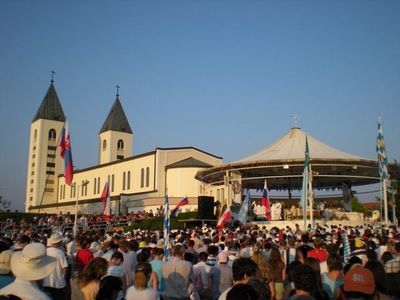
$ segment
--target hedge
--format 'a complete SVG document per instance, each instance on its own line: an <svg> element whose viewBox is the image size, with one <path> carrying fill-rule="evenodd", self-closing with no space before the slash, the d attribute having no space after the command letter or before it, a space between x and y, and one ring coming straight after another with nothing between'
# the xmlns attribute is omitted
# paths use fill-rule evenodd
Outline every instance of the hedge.
<svg viewBox="0 0 400 300"><path fill-rule="evenodd" d="M129 226L124 227L124 231L129 231L134 229L153 230L163 230L164 218L163 216L158 216L160 217L155 217L151 219L148 219L137 222ZM197 212L186 212L178 215L178 217L171 217L170 222L170 228L173 229L180 229L184 228L184 222L179 222L179 220L192 219L196 219L197 217Z"/></svg>

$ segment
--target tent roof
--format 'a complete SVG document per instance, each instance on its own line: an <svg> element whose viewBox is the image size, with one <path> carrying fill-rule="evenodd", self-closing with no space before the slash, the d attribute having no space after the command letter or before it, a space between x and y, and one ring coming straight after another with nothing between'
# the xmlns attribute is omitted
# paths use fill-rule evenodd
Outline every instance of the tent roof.
<svg viewBox="0 0 400 300"><path fill-rule="evenodd" d="M370 160L365 158L354 155L341 151L323 143L315 138L307 134L299 128L295 127L290 130L287 134L272 144L258 152L235 162L236 163L241 163L255 161L273 161L277 160L281 161L300 160L304 160L305 156L305 149L306 135L308 139L310 158L315 160L319 159L326 160Z"/></svg>

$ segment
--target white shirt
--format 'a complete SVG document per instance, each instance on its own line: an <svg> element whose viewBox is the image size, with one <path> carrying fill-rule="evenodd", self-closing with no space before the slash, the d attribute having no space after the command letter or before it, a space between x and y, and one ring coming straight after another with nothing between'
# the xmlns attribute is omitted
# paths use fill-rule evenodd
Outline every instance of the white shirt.
<svg viewBox="0 0 400 300"><path fill-rule="evenodd" d="M66 285L65 275L64 274L63 269L68 267L68 263L64 252L61 250L57 248L53 247L48 247L46 251L47 251L47 255L56 259L56 266L54 270L49 276L44 279L43 286L55 288L60 289L60 288L64 288Z"/></svg>
<svg viewBox="0 0 400 300"><path fill-rule="evenodd" d="M206 263L202 261L192 266L194 267L193 268L193 272L195 277L196 287L199 289L204 288L208 288L209 279L210 277L211 267L206 264Z"/></svg>
<svg viewBox="0 0 400 300"><path fill-rule="evenodd" d="M28 281L18 278L16 278L14 282L8 285L2 289L0 291L0 295L9 295L11 294L20 297L21 299L28 300L51 300L51 298L41 291L35 282Z"/></svg>
<svg viewBox="0 0 400 300"><path fill-rule="evenodd" d="M219 296L218 300L226 300L227 295L232 288L233 287L231 287L227 289Z"/></svg>
<svg viewBox="0 0 400 300"><path fill-rule="evenodd" d="M149 288L141 290L137 289L133 286L129 287L126 294L126 300L134 300L138 299L143 300L155 300L159 299L159 298L156 291L153 289Z"/></svg>

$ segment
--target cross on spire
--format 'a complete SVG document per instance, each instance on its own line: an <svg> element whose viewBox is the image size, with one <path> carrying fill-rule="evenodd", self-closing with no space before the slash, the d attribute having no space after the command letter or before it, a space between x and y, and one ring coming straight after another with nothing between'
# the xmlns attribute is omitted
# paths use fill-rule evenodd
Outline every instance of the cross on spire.
<svg viewBox="0 0 400 300"><path fill-rule="evenodd" d="M118 97L119 95L119 91L120 87L121 86L117 85L116 84L117 92L116 96Z"/></svg>
<svg viewBox="0 0 400 300"><path fill-rule="evenodd" d="M293 122L293 126L294 128L298 128L298 116L297 114L293 114L292 116Z"/></svg>
<svg viewBox="0 0 400 300"><path fill-rule="evenodd" d="M56 73L53 69L51 72L51 83L54 83L54 74Z"/></svg>

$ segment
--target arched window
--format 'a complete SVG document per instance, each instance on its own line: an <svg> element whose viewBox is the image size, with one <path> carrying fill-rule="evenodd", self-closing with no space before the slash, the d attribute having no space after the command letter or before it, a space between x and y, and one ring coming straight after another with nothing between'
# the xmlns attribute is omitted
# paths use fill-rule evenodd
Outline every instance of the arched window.
<svg viewBox="0 0 400 300"><path fill-rule="evenodd" d="M122 139L120 139L119 141L118 139L117 146L117 150L123 150L124 148L124 143Z"/></svg>
<svg viewBox="0 0 400 300"><path fill-rule="evenodd" d="M144 186L144 168L142 168L141 171L141 188L145 187Z"/></svg>
<svg viewBox="0 0 400 300"><path fill-rule="evenodd" d="M150 181L149 183L150 175L150 169L148 166L146 169L146 187L149 187Z"/></svg>
<svg viewBox="0 0 400 300"><path fill-rule="evenodd" d="M48 139L51 140L55 140L56 138L56 133L55 129L50 129L48 135Z"/></svg>
<svg viewBox="0 0 400 300"><path fill-rule="evenodd" d="M123 172L123 185L122 189L125 190L126 184L126 172Z"/></svg>
<svg viewBox="0 0 400 300"><path fill-rule="evenodd" d="M107 141L105 140L103 140L102 145L102 150L105 151L107 146Z"/></svg>
<svg viewBox="0 0 400 300"><path fill-rule="evenodd" d="M114 192L114 174L112 174L112 175L111 179L112 177L111 182L111 192Z"/></svg>
<svg viewBox="0 0 400 300"><path fill-rule="evenodd" d="M127 173L127 189L129 190L130 189L130 185L131 173L129 170Z"/></svg>
<svg viewBox="0 0 400 300"><path fill-rule="evenodd" d="M37 129L35 129L34 132L34 140L38 139L37 138Z"/></svg>

